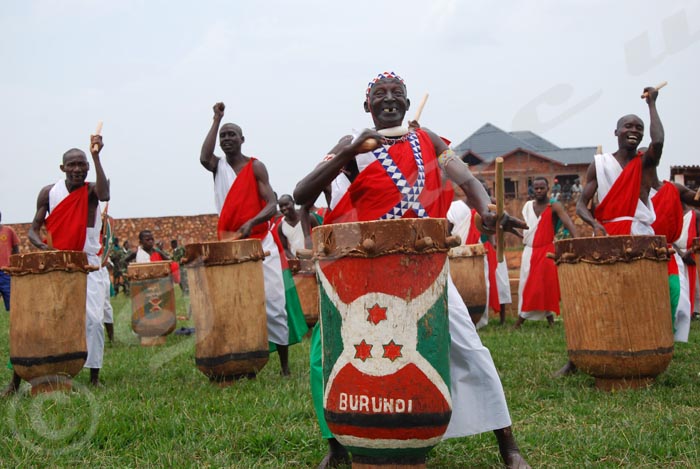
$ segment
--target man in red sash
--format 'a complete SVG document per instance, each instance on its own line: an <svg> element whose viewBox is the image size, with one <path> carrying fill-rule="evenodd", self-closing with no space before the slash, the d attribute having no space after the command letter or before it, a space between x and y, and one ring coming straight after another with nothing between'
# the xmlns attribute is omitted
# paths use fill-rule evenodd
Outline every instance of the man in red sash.
<svg viewBox="0 0 700 469"><path fill-rule="evenodd" d="M76 148L69 150L64 154L60 168L66 178L44 188L38 193L37 210L28 233L29 239L33 245L42 250L51 249L81 251L87 252L89 265L101 266L101 259L97 256L102 247L100 236L102 222L99 202L110 200L109 184L102 167L99 154L103 146L101 135L92 135L90 145L90 149L96 173L96 183L85 182L90 166L84 152ZM104 347L104 331L103 327L104 303L109 287L109 275L105 267L88 274L86 305L86 327L87 359L84 366L90 369L90 382L96 386L100 385L99 372L102 366ZM19 375L14 374L6 393L16 392L20 383ZM39 234L42 226L46 226L48 244L42 240Z"/></svg>
<svg viewBox="0 0 700 469"><path fill-rule="evenodd" d="M533 182L533 187L535 198L524 205L522 212L529 229L523 232L523 242L525 246L523 252L520 272L518 320L514 326L517 330L527 319L534 320L540 320L546 318L549 323L553 323L553 315L559 313L560 292L556 266L553 260L546 255L554 252L554 242L557 224L562 223L572 236L576 238L576 228L560 202L549 199L549 188L547 179L543 177L536 177Z"/></svg>
<svg viewBox="0 0 700 469"><path fill-rule="evenodd" d="M215 199L220 216L217 228L219 240L253 238L261 240L263 250L271 253L263 262L267 319L268 339L279 354L282 374L286 376L290 374L288 363L288 345L300 342L308 329L300 307L287 305L288 294L283 277L280 251L270 231L270 219L276 214L277 200L271 187L265 165L257 159L245 155L240 151L245 139L241 128L237 124L228 123L221 126L225 105L217 102L214 106L214 117L212 125L202 146L199 162L214 175ZM214 155L217 133L220 140L220 146L226 156L221 158Z"/></svg>
<svg viewBox="0 0 700 469"><path fill-rule="evenodd" d="M471 205L480 215L486 227L494 229L496 221L495 213L489 210L489 198L483 187L459 157L452 152L441 138L429 130L421 129L410 130L401 126L410 104L403 81L393 73L383 73L370 83L365 96L364 109L372 115L376 129L365 129L353 138L346 136L312 172L299 182L294 192L295 201L303 205L313 203L327 185L333 187L331 210L323 224L375 220L424 217L444 218L452 200L452 188L442 181L445 175L463 189ZM492 430L496 435L502 457L509 467L529 467L521 455L511 431L509 414L499 377L488 350L482 344L465 306L448 276L449 329L452 340L450 355L451 385L453 400L452 416L445 437L458 437ZM329 452L319 467L331 467L348 458L344 449L328 430L319 401L323 397L320 349L320 334L317 326L312 337L311 368L312 395L324 438L329 440ZM526 228L525 224L507 216L504 225L508 230L517 227Z"/></svg>
<svg viewBox="0 0 700 469"><path fill-rule="evenodd" d="M664 130L656 108L658 90L652 87L646 87L644 93L650 115L650 130L651 142L646 152L638 154L637 149L644 135L644 123L637 115L628 115L621 117L614 132L618 140L618 150L612 154L595 155L595 160L587 169L586 182L582 194L577 204L577 214L594 229L594 235L606 235L654 234L651 224L655 221L654 209L649 200L649 193L663 149L664 139ZM597 190L600 203L596 208L594 217L588 206Z"/></svg>

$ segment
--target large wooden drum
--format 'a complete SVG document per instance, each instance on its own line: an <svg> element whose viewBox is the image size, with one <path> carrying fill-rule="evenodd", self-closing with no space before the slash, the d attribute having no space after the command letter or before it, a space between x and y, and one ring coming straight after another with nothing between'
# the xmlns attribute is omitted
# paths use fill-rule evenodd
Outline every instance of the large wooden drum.
<svg viewBox="0 0 700 469"><path fill-rule="evenodd" d="M245 376L252 376L264 367L269 358L269 348L262 262L265 256L260 240L255 239L199 243L186 245L185 261L189 278L191 306L195 322L195 334L196 338L195 361L197 368L212 381L222 386L229 386L235 379Z"/></svg>
<svg viewBox="0 0 700 469"><path fill-rule="evenodd" d="M89 266L86 253L80 251L44 251L32 253L11 255L10 265L6 270L11 276L10 335L10 360L16 373L31 384L33 394L61 389L71 390L71 378L80 372L87 358L86 331L86 309L87 275L90 271L97 270L98 266Z"/></svg>
<svg viewBox="0 0 700 469"><path fill-rule="evenodd" d="M449 354L450 343L447 304L448 247L446 243L446 221L442 219L409 219L401 220L339 224L316 227L312 233L320 291L325 416L332 434L353 453L353 467L377 467L388 464L424 467L426 453L441 440L451 417Z"/></svg>
<svg viewBox="0 0 700 469"><path fill-rule="evenodd" d="M131 263L127 269L127 276L130 280L130 292L132 308L132 329L140 337L142 346L158 345L165 343L166 336L176 328L176 306L173 281L171 275L170 261L157 261L146 263Z"/></svg>
<svg viewBox="0 0 700 469"><path fill-rule="evenodd" d="M311 328L319 321L319 302L318 283L316 277L315 267L313 259L294 259L289 261L290 270L292 271L295 285L307 326Z"/></svg>
<svg viewBox="0 0 700 469"><path fill-rule="evenodd" d="M450 273L455 286L467 307L473 323L476 325L485 313L487 305L487 295L485 263L486 251L482 243L481 244L463 245L450 249L449 254Z"/></svg>
<svg viewBox="0 0 700 469"><path fill-rule="evenodd" d="M610 236L604 237L566 239L555 242L555 254L561 291L562 309L569 357L578 368L596 378L596 387L605 390L642 387L651 384L656 376L666 369L672 357L674 344L667 267L669 257L664 236Z"/></svg>

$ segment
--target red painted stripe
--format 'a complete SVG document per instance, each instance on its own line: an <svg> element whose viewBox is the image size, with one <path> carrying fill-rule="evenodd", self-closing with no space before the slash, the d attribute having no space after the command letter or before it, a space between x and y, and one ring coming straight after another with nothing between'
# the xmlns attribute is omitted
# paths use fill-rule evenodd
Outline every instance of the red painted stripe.
<svg viewBox="0 0 700 469"><path fill-rule="evenodd" d="M448 424L432 427L410 428L381 428L375 427L371 428L365 427L358 427L351 425L335 425L328 422L328 427L335 436L351 436L369 439L382 439L405 440L413 439L422 440L426 440L444 435Z"/></svg>
<svg viewBox="0 0 700 469"><path fill-rule="evenodd" d="M343 258L332 261L320 261L320 267L344 303L349 303L366 293L373 292L382 293L400 297L409 300L421 294L434 284L437 277L442 270L446 259L446 252L421 255L392 254L374 258Z"/></svg>

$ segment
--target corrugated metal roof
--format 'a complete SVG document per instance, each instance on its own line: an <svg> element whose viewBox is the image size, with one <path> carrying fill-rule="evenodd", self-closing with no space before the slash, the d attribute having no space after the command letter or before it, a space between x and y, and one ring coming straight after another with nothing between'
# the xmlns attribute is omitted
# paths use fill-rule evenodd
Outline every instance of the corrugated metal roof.
<svg viewBox="0 0 700 469"><path fill-rule="evenodd" d="M561 148L530 131L519 131L507 132L490 123L486 123L469 137L453 148L458 153L470 152L482 159L486 163L491 162L496 158L512 152L518 148L559 162L563 164L583 164L592 162L597 147Z"/></svg>

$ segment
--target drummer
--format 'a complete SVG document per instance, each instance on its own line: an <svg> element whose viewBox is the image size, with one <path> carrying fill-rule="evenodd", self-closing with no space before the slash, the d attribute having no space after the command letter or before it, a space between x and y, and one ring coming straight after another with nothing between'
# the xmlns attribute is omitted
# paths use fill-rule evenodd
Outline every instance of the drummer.
<svg viewBox="0 0 700 469"><path fill-rule="evenodd" d="M243 154L242 149L245 139L241 127L232 123L221 124L225 109L224 103L215 103L213 121L201 148L200 163L213 174L216 206L220 216L217 228L218 239L234 239L253 238L261 240L263 249L270 252L263 262L268 334L269 341L275 345L279 355L282 375L289 377L288 346L299 342L308 330L300 306L286 303L286 285L282 270L281 254L270 230L270 220L276 213L276 197L270 184L267 169L261 161ZM214 153L217 135L225 157L217 157Z"/></svg>
<svg viewBox="0 0 700 469"><path fill-rule="evenodd" d="M162 250L156 247L153 234L151 230L143 230L138 233L139 245L136 251L130 253L125 257L124 262L128 264L134 260L138 263L156 262L159 261L170 260L170 257Z"/></svg>
<svg viewBox="0 0 700 469"><path fill-rule="evenodd" d="M612 154L595 155L594 161L587 170L586 181L582 194L577 204L577 214L594 229L594 235L654 235L651 225L655 219L654 209L649 200L649 193L661 156L664 144L664 130L656 108L656 102L659 92L653 86L644 89L650 116L650 132L651 142L646 151L642 153L637 150L644 135L644 122L636 115L625 115L618 120L614 133L618 140L618 150ZM597 190L600 203L596 208L594 217L588 206Z"/></svg>
<svg viewBox="0 0 700 469"><path fill-rule="evenodd" d="M84 152L76 148L71 149L64 153L60 169L65 174L65 178L52 185L45 186L39 193L37 203L37 210L28 233L28 238L33 245L42 250L52 249L82 251L86 252L89 265L100 265L101 261L97 255L100 250L101 213L99 203L110 199L109 182L101 165L100 152L103 147L102 136L92 135L90 145L90 150L96 174L96 183L85 183L90 166ZM90 369L90 381L93 386L100 386L99 373L102 366L104 349L103 309L105 298L109 290L109 273L104 267L89 274L87 280L86 313L86 326L87 358L84 367ZM6 392L16 392L21 380L15 372ZM44 224L48 233L47 243L42 240L39 234Z"/></svg>
<svg viewBox="0 0 700 469"><path fill-rule="evenodd" d="M323 224L398 218L435 217L444 218L452 198L451 188L443 184L442 176L446 175L463 189L470 203L481 216L486 228L495 229L496 214L488 209L489 197L460 158L433 132L423 129L410 130L401 126L410 104L403 80L395 74L385 72L376 77L366 89L364 110L372 116L376 129L363 129L352 139L346 136L312 172L299 182L294 192L295 200L302 205L313 203L323 190L337 178L342 179L334 184L331 210ZM445 437L457 437L491 431L496 434L501 455L508 467L529 467L520 453L511 430L511 422L501 383L489 351L482 344L465 306L448 276L449 329L452 340L450 356L453 404L452 418ZM346 451L333 437L323 419L320 344L320 334L317 326L312 339L312 395L324 438L328 438L330 448L320 467L330 467L348 458ZM381 162L363 146L367 144L374 148L381 147L380 143L388 144L388 158L383 154ZM389 172L402 183L415 187L406 198L402 196ZM506 217L506 228L527 228L523 222ZM421 149L416 152L409 141L416 137ZM382 161L389 166L386 170Z"/></svg>
<svg viewBox="0 0 700 469"><path fill-rule="evenodd" d="M309 228L303 226L301 211L297 210L295 206L295 202L291 195L285 194L278 199L279 209L284 216L277 225L277 233L288 259L295 259L298 250L307 248L307 239L309 239L311 229L319 225L318 220L313 216L309 216L308 210L305 214L308 220Z"/></svg>
<svg viewBox="0 0 700 469"><path fill-rule="evenodd" d="M554 252L554 239L559 228L562 224L572 237L576 237L576 229L561 202L549 197L549 182L545 177L539 176L533 179L534 199L526 202L522 210L523 217L530 227L522 233L524 246L520 271L518 317L513 329L518 329L527 320L541 320L546 318L550 325L554 322L554 314L559 315L560 291L555 262L546 255Z"/></svg>

